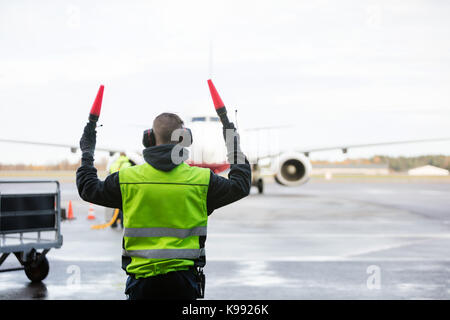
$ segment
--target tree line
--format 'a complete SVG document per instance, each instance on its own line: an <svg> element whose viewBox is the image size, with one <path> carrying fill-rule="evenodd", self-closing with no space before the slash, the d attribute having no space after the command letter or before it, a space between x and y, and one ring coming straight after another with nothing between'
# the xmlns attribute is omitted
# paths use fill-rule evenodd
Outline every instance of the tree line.
<svg viewBox="0 0 450 320"><path fill-rule="evenodd" d="M316 161L312 161L312 164L327 164L331 163L350 164L388 164L390 170L399 172L406 171L413 168L427 165L431 165L449 170L450 170L450 156L440 155L428 155L412 157L393 157L381 155L377 155L370 158L348 159L340 162ZM57 163L41 165L23 164L0 164L0 170L40 170L44 171L75 170L80 166L80 160L76 163L71 163L67 160L64 160ZM94 164L100 170L106 170L107 160L108 159L104 158Z"/></svg>
<svg viewBox="0 0 450 320"><path fill-rule="evenodd" d="M439 167L445 169L450 170L450 156L440 155L428 155L412 157L392 157L380 155L381 156L375 156L369 159L373 163L387 163L390 169L394 171L406 171L410 169L422 166L429 165Z"/></svg>
<svg viewBox="0 0 450 320"><path fill-rule="evenodd" d="M0 164L0 170L23 171L76 171L81 164L81 160L75 163L72 163L67 160L63 160L57 163L40 165L26 164ZM104 158L94 164L98 170L106 170L107 160L108 159Z"/></svg>

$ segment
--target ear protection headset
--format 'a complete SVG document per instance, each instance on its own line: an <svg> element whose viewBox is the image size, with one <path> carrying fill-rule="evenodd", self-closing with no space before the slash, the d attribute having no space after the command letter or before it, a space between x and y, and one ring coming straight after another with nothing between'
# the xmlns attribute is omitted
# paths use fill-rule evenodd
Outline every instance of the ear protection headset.
<svg viewBox="0 0 450 320"><path fill-rule="evenodd" d="M145 148L151 147L156 145L156 141L153 129L146 129L143 134L143 138L142 142ZM190 146L192 144L193 140L192 132L191 129L183 127L182 129L185 130L190 138L190 144L188 145L183 145L186 147ZM183 136L180 136L179 142L180 144L183 140Z"/></svg>
<svg viewBox="0 0 450 320"><path fill-rule="evenodd" d="M142 142L145 148L151 147L156 145L156 141L153 129L146 129L143 134L143 138Z"/></svg>

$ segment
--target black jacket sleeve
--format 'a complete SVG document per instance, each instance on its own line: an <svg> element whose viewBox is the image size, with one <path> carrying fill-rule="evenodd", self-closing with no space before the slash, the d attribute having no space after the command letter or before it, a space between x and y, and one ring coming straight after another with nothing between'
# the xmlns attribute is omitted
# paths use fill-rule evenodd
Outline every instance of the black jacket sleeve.
<svg viewBox="0 0 450 320"><path fill-rule="evenodd" d="M97 169L91 165L83 165L78 168L76 175L76 179L77 187L80 197L84 200L91 203L107 207L122 209L122 198L120 188L118 172L111 174L103 181L99 180L97 174Z"/></svg>
<svg viewBox="0 0 450 320"><path fill-rule="evenodd" d="M245 197L250 193L251 183L251 168L249 163L246 158L245 164L232 164L230 167L230 171L227 179L214 173L211 171L209 186L207 196L207 210L209 215L216 209L229 204Z"/></svg>

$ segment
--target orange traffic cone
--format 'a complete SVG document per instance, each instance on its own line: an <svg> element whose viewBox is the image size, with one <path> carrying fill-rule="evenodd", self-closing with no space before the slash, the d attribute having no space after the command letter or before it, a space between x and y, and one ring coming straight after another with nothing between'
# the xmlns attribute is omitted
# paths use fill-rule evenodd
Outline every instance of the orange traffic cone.
<svg viewBox="0 0 450 320"><path fill-rule="evenodd" d="M74 219L73 212L72 203L70 199L68 207L68 214L67 218L68 220L72 220Z"/></svg>
<svg viewBox="0 0 450 320"><path fill-rule="evenodd" d="M92 204L90 204L89 208L89 212L87 218L89 220L93 220L97 217L95 217L95 212L92 206Z"/></svg>

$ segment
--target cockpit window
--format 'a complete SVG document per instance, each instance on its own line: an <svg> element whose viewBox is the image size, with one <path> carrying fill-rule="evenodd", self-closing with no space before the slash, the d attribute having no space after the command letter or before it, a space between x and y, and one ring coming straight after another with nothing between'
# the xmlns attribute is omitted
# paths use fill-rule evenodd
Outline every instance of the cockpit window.
<svg viewBox="0 0 450 320"><path fill-rule="evenodd" d="M192 122L204 122L206 121L206 117L193 117L192 120Z"/></svg>

